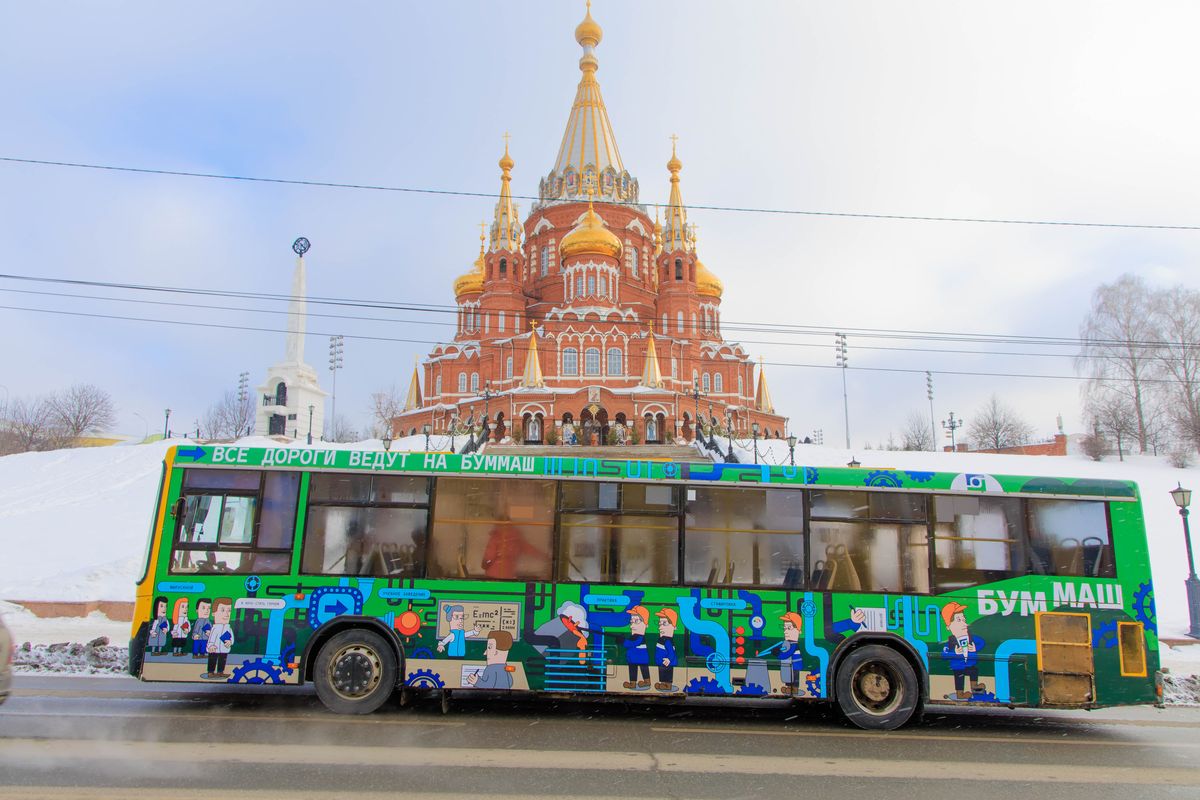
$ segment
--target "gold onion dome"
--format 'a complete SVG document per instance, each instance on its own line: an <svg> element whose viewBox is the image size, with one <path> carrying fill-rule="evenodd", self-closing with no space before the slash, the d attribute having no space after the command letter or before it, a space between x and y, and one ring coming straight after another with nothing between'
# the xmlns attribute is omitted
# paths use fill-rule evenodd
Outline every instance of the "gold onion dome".
<svg viewBox="0 0 1200 800"><path fill-rule="evenodd" d="M723 293L723 283L701 262L697 259L696 263L697 285L698 294L708 296L721 297Z"/></svg>
<svg viewBox="0 0 1200 800"><path fill-rule="evenodd" d="M586 17L579 24L575 30L575 37L577 42L582 46L590 45L594 47L598 45L602 38L602 27L590 16L590 0L588 0Z"/></svg>
<svg viewBox="0 0 1200 800"><path fill-rule="evenodd" d="M465 294L482 292L484 283L484 237L482 232L480 238L481 243L479 255L474 263L472 270L458 277L454 283L455 296L459 297Z"/></svg>
<svg viewBox="0 0 1200 800"><path fill-rule="evenodd" d="M580 223L562 239L559 250L561 256L565 258L580 254L591 254L607 256L616 259L620 257L622 245L618 237L609 230L601 218L595 212L590 200L589 208Z"/></svg>

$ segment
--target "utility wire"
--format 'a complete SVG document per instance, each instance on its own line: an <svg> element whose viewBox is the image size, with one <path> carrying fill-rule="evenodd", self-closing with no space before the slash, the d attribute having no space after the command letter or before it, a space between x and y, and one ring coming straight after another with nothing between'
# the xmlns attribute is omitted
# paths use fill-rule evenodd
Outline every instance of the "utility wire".
<svg viewBox="0 0 1200 800"><path fill-rule="evenodd" d="M1200 343L1147 340L1132 341L1020 335L850 327L810 326L785 323L741 322L721 321L720 330L792 335L827 336L835 332L870 339L917 340L968 343L1076 347L1105 345L1159 348L1200 349ZM283 302L293 299L287 294L176 287L0 273L0 279L20 281L105 288ZM372 301L350 298L310 296L305 301L311 304L399 311L459 314L459 307L454 305ZM641 327L645 322L607 321L609 325Z"/></svg>
<svg viewBox="0 0 1200 800"><path fill-rule="evenodd" d="M928 371L938 375L1084 381L1092 380L1084 376L1029 373L994 372L959 370L934 370L888 367L840 367L833 364L814 364L772 361L762 361L764 365L791 368L826 369L847 369L864 372L910 373L923 375ZM286 329L204 322L138 317L133 316L0 305L0 310L18 311L85 318L140 322L178 326L271 333L289 333ZM362 334L339 334L348 339L382 342L429 345L452 345L464 349L489 347L524 354L530 348L511 339L504 342L483 343L479 342L446 343L437 341ZM727 361L720 359L681 358L683 365L728 365ZM1172 379L1141 378L1139 383L1177 383ZM333 334L311 331L309 335L326 337ZM680 383L690 385L684 378L672 378ZM1132 379L1115 377L1107 379L1127 381ZM558 377L587 377L585 374ZM627 378L636 376L622 375Z"/></svg>
<svg viewBox="0 0 1200 800"><path fill-rule="evenodd" d="M314 187L462 197L495 198L497 193L472 191L283 178L186 171L0 156L2 162L128 173ZM1033 220L1009 218L991 218L850 212L732 206L690 203L688 209L779 215L932 222L1123 229L1173 230L1200 230L1200 225L1184 225L1092 222L1057 220ZM651 205L665 208L665 204L643 204L630 201L605 201L606 204L632 206ZM514 199L540 201L538 196L513 194Z"/></svg>

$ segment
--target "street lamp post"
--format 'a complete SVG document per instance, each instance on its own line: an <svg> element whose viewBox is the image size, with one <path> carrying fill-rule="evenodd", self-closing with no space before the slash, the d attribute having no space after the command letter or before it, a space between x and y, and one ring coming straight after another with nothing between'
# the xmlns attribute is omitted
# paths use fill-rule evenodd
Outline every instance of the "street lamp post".
<svg viewBox="0 0 1200 800"><path fill-rule="evenodd" d="M451 454L455 454L455 436L460 422L457 413L451 416L450 425L450 450Z"/></svg>
<svg viewBox="0 0 1200 800"><path fill-rule="evenodd" d="M1200 639L1200 581L1197 577L1194 564L1189 524L1189 508L1191 497L1191 489L1185 489L1177 483L1177 488L1169 492L1179 509L1183 526L1189 573L1185 583L1189 615L1189 630L1188 635L1193 638Z"/></svg>
<svg viewBox="0 0 1200 800"><path fill-rule="evenodd" d="M485 386L482 395L485 401L485 411L483 419L483 424L482 433L484 442L489 441L490 437L490 431L495 429L493 424L490 428L488 424L489 416L489 402L491 397L497 395L490 388L490 380L485 382Z"/></svg>
<svg viewBox="0 0 1200 800"><path fill-rule="evenodd" d="M835 342L836 362L842 373L845 426L846 448L850 449L850 442L848 408L848 395L846 383L846 370L848 366L848 354L845 334L839 332L835 334Z"/></svg>
<svg viewBox="0 0 1200 800"><path fill-rule="evenodd" d="M386 424L386 426L382 438L382 442L385 452L389 452L393 442L390 422Z"/></svg>
<svg viewBox="0 0 1200 800"><path fill-rule="evenodd" d="M422 431L424 435L425 439L425 451L428 452L430 447L430 440L431 426L427 423L423 425Z"/></svg>
<svg viewBox="0 0 1200 800"><path fill-rule="evenodd" d="M956 444L955 431L963 425L963 419L956 419L953 411L949 412L949 420L942 420L942 426L951 440L952 444L952 452L957 452Z"/></svg>
<svg viewBox="0 0 1200 800"><path fill-rule="evenodd" d="M789 461L791 466L795 466L794 455L794 449L797 443L797 437L792 433L787 437L787 441L789 448Z"/></svg>
<svg viewBox="0 0 1200 800"><path fill-rule="evenodd" d="M169 420L171 413L171 409L167 408L165 411L165 416L163 434L163 438L165 439L169 437Z"/></svg>
<svg viewBox="0 0 1200 800"><path fill-rule="evenodd" d="M760 430L760 426L758 422L753 422L751 427L753 442L753 455L754 463L758 464L758 458L757 441Z"/></svg>
<svg viewBox="0 0 1200 800"><path fill-rule="evenodd" d="M693 438L695 439L699 430L698 426L699 422L699 407L698 403L701 396L707 396L707 393L701 392L699 382L694 379L692 392L687 394L693 398L695 404L694 408L693 427Z"/></svg>
<svg viewBox="0 0 1200 800"><path fill-rule="evenodd" d="M733 450L733 425L732 414L727 408L726 413L726 431L728 438L728 451L726 455L726 463L737 463L737 459Z"/></svg>

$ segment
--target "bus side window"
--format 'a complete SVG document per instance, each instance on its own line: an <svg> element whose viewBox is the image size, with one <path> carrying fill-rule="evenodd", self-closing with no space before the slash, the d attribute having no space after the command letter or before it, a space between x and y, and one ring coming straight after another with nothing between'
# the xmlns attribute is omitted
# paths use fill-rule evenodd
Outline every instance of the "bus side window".
<svg viewBox="0 0 1200 800"><path fill-rule="evenodd" d="M678 493L674 487L635 483L569 481L562 483L559 556L557 579L564 582L675 584L678 580Z"/></svg>
<svg viewBox="0 0 1200 800"><path fill-rule="evenodd" d="M804 494L799 491L771 489L688 487L685 523L684 558L684 582L693 585L744 585L800 588L804 581Z"/></svg>
<svg viewBox="0 0 1200 800"><path fill-rule="evenodd" d="M810 551L812 584L820 589L836 591L900 592L925 593L930 592L928 533L926 524L928 495L915 493L885 493L830 490L811 491Z"/></svg>
<svg viewBox="0 0 1200 800"><path fill-rule="evenodd" d="M1106 505L1102 501L1031 499L1029 503L1030 541L1034 562L1043 565L1046 575L1115 578L1116 572Z"/></svg>
<svg viewBox="0 0 1200 800"><path fill-rule="evenodd" d="M1025 524L1020 500L1015 498L944 496L935 496L934 579L937 592L952 591L987 582L1002 580L1024 574L1022 547L1025 537Z"/></svg>

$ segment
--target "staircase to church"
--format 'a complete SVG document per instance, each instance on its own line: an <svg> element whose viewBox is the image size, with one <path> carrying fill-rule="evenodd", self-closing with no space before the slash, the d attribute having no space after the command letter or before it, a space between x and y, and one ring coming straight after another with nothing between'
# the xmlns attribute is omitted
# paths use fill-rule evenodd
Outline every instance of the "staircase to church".
<svg viewBox="0 0 1200 800"><path fill-rule="evenodd" d="M508 445L486 444L480 452L493 455L533 456L643 460L704 461L710 460L709 454L700 452L692 446L682 445L580 446L540 445Z"/></svg>

